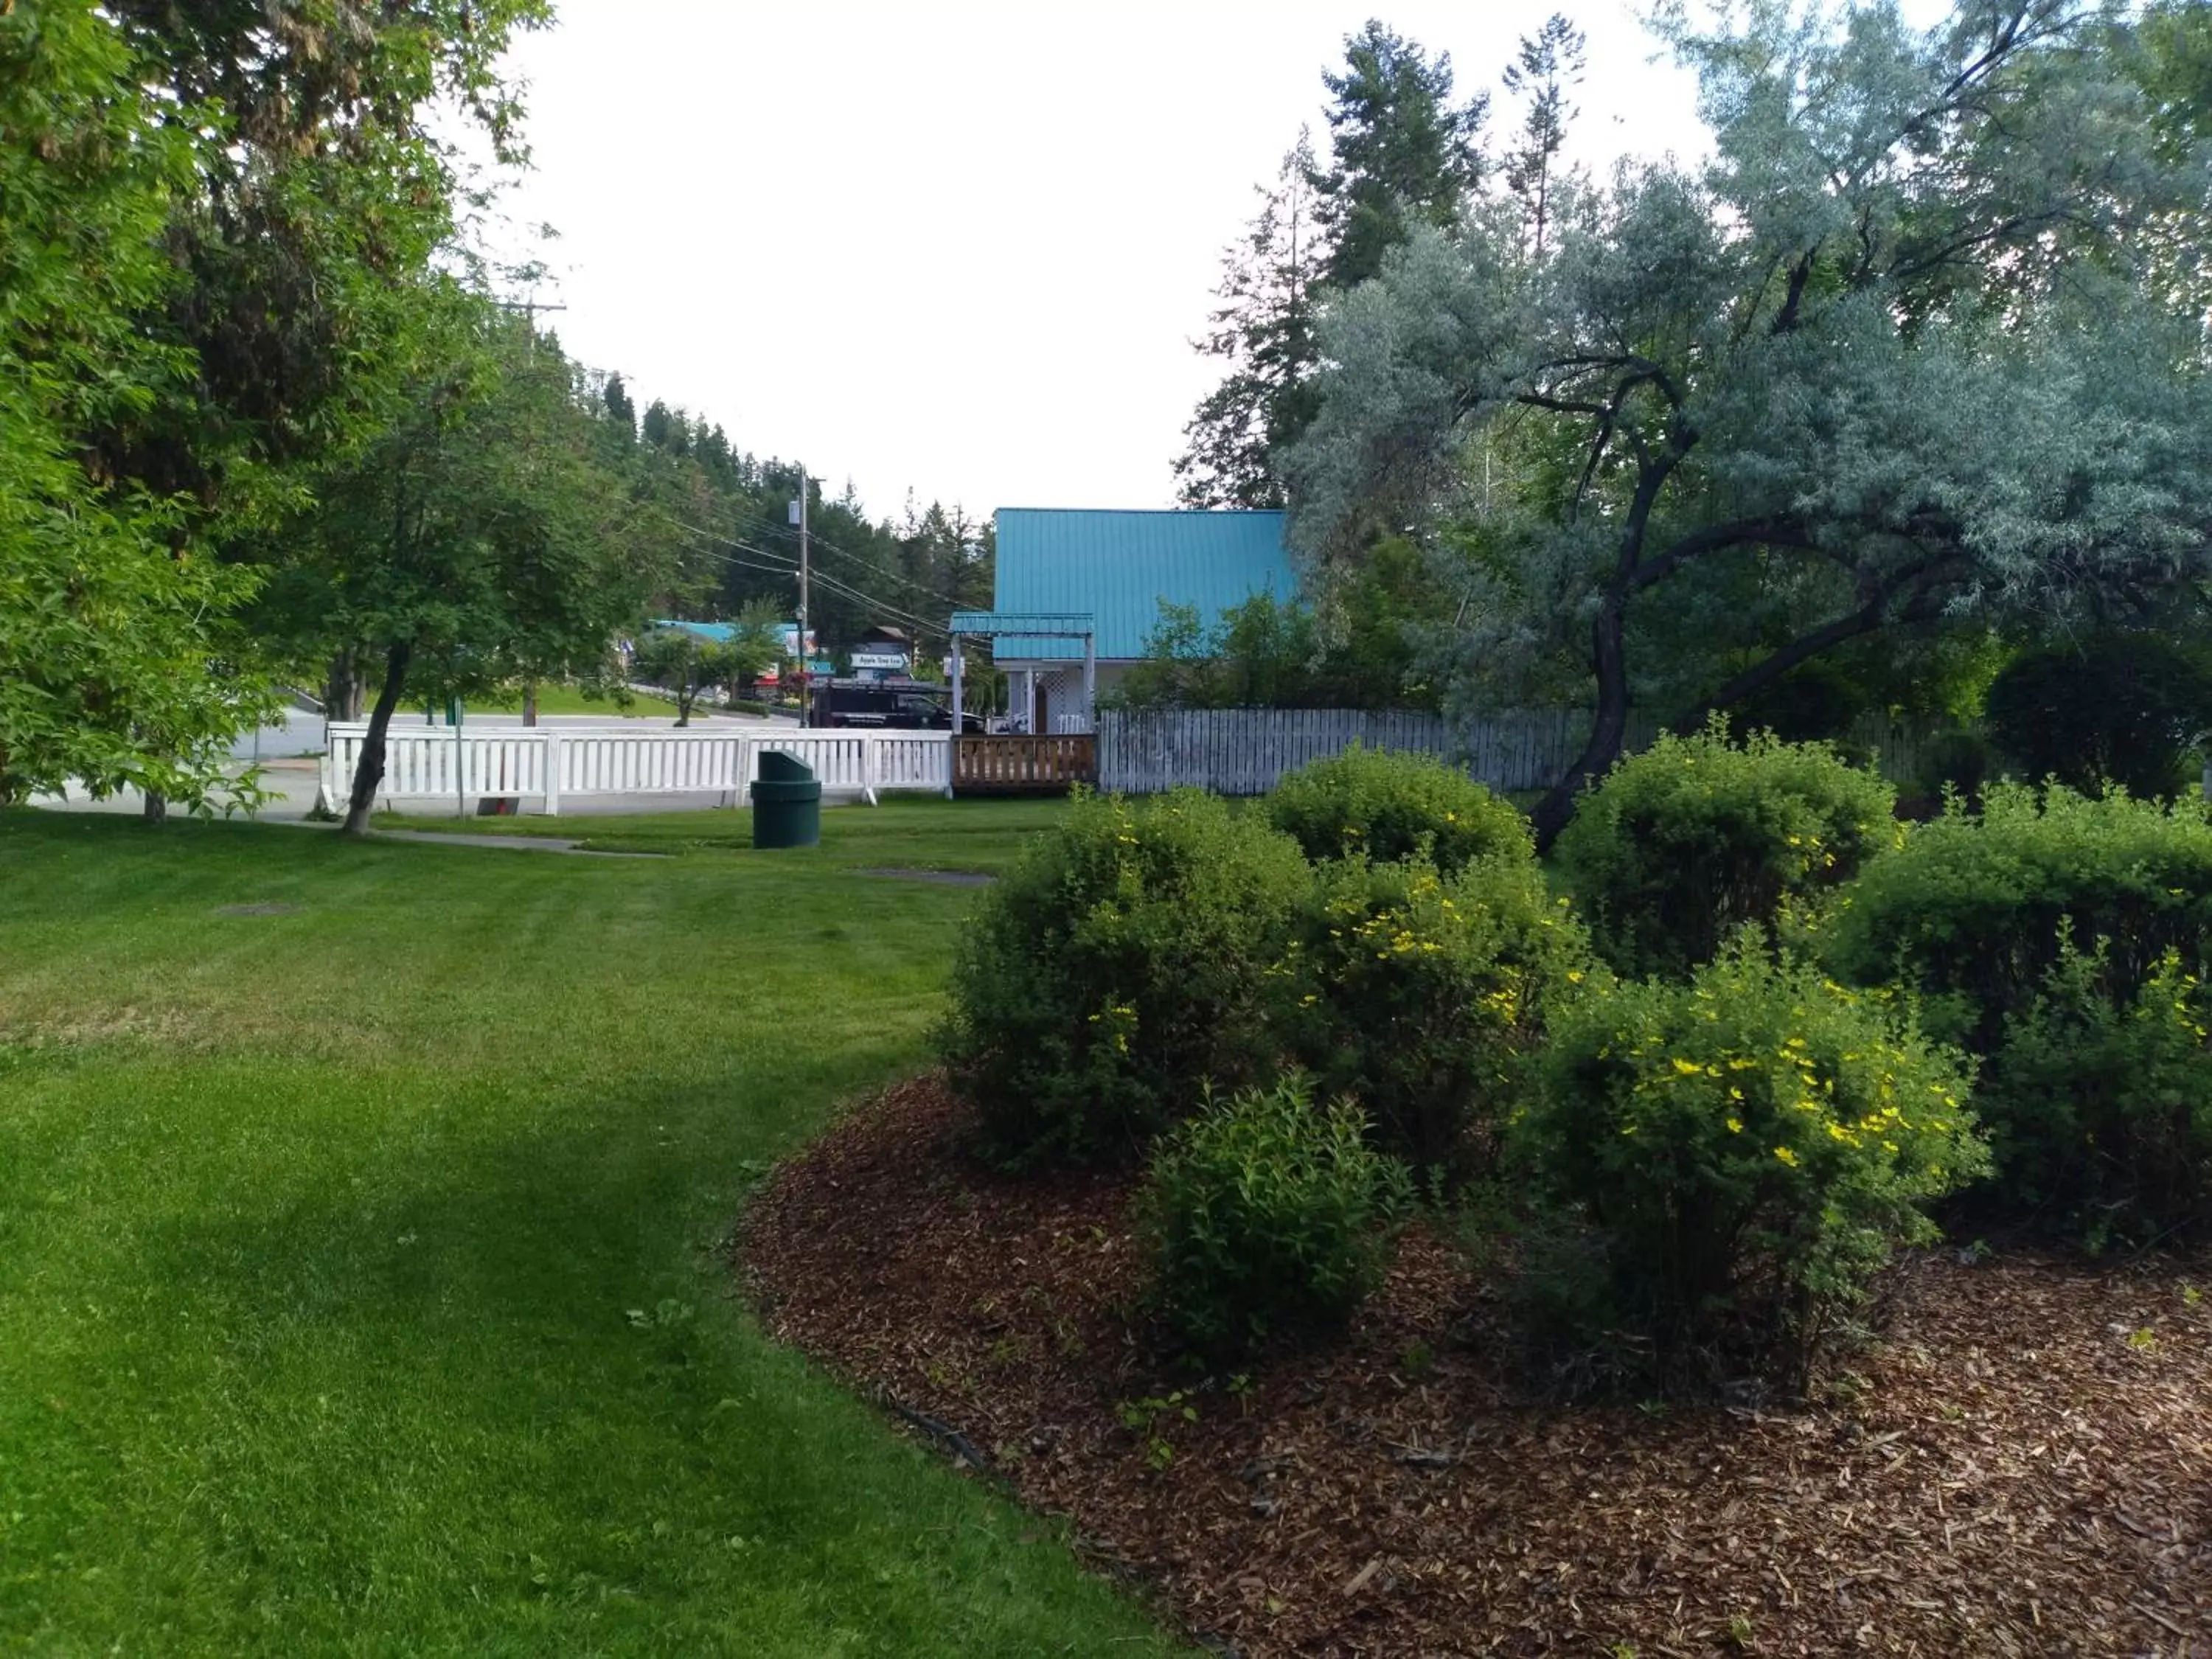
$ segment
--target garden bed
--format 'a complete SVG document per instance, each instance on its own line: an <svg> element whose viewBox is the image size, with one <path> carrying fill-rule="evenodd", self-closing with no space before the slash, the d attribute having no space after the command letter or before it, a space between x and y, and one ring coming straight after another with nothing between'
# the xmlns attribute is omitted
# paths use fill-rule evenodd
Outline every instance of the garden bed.
<svg viewBox="0 0 2212 1659"><path fill-rule="evenodd" d="M1416 1227L1385 1285L1340 1342L1206 1382L1161 1367L1137 1310L1140 1265L1127 1226L1127 1176L1056 1175L1016 1182L979 1171L957 1151L963 1108L927 1077L872 1099L769 1182L747 1214L741 1269L771 1331L830 1365L951 1453L1004 1479L1030 1505L1068 1518L1085 1553L1139 1577L1194 1632L1243 1655L1589 1654L2212 1655L2212 1297L2205 1260L2094 1266L2058 1258L1917 1254L1883 1281L1884 1336L1814 1408L1559 1407L1533 1401L1514 1377L1499 1309L1449 1243Z"/></svg>

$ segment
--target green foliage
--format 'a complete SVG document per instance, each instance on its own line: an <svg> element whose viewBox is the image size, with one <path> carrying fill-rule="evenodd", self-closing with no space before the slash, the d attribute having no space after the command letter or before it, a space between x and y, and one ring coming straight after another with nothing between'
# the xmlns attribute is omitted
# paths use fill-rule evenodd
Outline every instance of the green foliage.
<svg viewBox="0 0 2212 1659"><path fill-rule="evenodd" d="M1999 24L1968 3L1924 29L1886 8L1657 7L1658 33L1698 81L1715 163L1640 162L1561 199L1541 258L1517 204L1478 202L1452 233L1416 225L1378 271L1320 312L1315 419L1279 462L1310 591L1365 562L1378 523L1413 530L1460 567L1454 621L1429 642L1441 677L1516 702L1498 665L1533 685L1571 670L1592 699L1590 742L1534 815L1540 847L1564 828L1579 792L1620 753L1637 696L1672 661L1689 705L1732 708L1778 678L1869 637L2156 603L2205 579L2212 488L2212 401L2193 252L2205 239L2207 196L2197 149L2163 149L2121 14L2060 0Z"/></svg>
<svg viewBox="0 0 2212 1659"><path fill-rule="evenodd" d="M986 1138L997 1156L1014 1163L1127 1158L1193 1107L1207 1082L1232 1089L1265 1075L1272 1058L1264 1017L1267 969L1282 957L1293 909L1306 890L1309 872L1295 845L1258 817L1193 790L1139 802L1085 794L982 898L958 945L939 1048L958 1087L978 1106Z"/></svg>
<svg viewBox="0 0 2212 1659"><path fill-rule="evenodd" d="M705 692L733 684L738 667L738 655L728 647L678 627L654 629L638 641L633 659L633 670L640 680L666 691L676 701L678 726L686 726L697 698Z"/></svg>
<svg viewBox="0 0 2212 1659"><path fill-rule="evenodd" d="M2171 949L2200 973L2212 932L2212 825L2198 804L2160 805L2119 797L2092 799L2067 790L2001 783L1988 788L1978 817L1954 810L1911 831L1899 848L1870 864L1838 911L1823 957L1838 975L1864 987L1893 982L1923 1000L1930 1025L1980 1054L1996 1050L2006 1020L2025 1012L2057 963L2067 937L2087 951L2107 940L2106 981L2120 1000L2132 1000Z"/></svg>
<svg viewBox="0 0 2212 1659"><path fill-rule="evenodd" d="M1581 977L1588 955L1579 930L1524 853L1525 837L1514 848L1443 878L1424 859L1383 865L1358 856L1322 867L1276 981L1278 1019L1286 1049L1314 1074L1325 1095L1352 1099L1366 1109L1383 1142L1425 1171L1461 1177L1485 1165L1495 1151L1496 1132L1519 1081L1518 1064L1540 1039L1544 1009L1554 994Z"/></svg>
<svg viewBox="0 0 2212 1659"><path fill-rule="evenodd" d="M1336 609L1344 626L1332 633L1305 605L1263 592L1225 610L1211 627L1204 623L1197 607L1159 599L1160 620L1146 640L1145 653L1110 695L1116 706L1139 710L1168 708L1377 708L1434 706L1427 689L1408 684L1407 635L1419 613L1425 586L1411 560L1378 564L1336 597Z"/></svg>
<svg viewBox="0 0 2212 1659"><path fill-rule="evenodd" d="M2188 785L2184 765L2212 724L2212 669L2202 655L2157 634L2104 635L2077 647L2054 647L2023 653L1998 675L1987 693L1986 723L1991 738L2035 782L2051 779L2090 794L2109 781L2142 798L2166 798Z"/></svg>
<svg viewBox="0 0 2212 1659"><path fill-rule="evenodd" d="M1156 1304L1179 1340L1207 1358L1246 1353L1278 1334L1327 1330L1345 1322L1379 1281L1398 1229L1412 1206L1412 1182L1402 1164L1368 1145L1362 1114L1349 1103L1318 1107L1306 1079L1296 1078L1209 1103L1158 1149L1138 1206L1139 1224L1151 1261Z"/></svg>
<svg viewBox="0 0 2212 1659"><path fill-rule="evenodd" d="M2114 1236L2146 1239L2200 1233L2212 1223L2212 1055L2206 1053L2212 998L2177 950L2168 950L2131 996L2113 986L2110 945L2083 951L2068 939L2027 1009L2009 1018L1976 1103L1991 1138L2001 1200L2016 1209L2070 1219L2093 1247Z"/></svg>
<svg viewBox="0 0 2212 1659"><path fill-rule="evenodd" d="M1891 1016L1887 1000L1842 989L1805 966L1776 962L1747 933L1683 985L1596 977L1555 1017L1532 1104L1514 1134L1534 1188L1593 1229L1601 1291L1575 1310L1584 1340L1619 1329L1647 1340L1663 1375L1744 1362L1801 1376L1830 1313L1859 1298L1867 1279L1896 1247L1934 1236L1922 1208L1987 1167L1965 1103L1969 1075L1961 1060Z"/></svg>
<svg viewBox="0 0 2212 1659"><path fill-rule="evenodd" d="M130 421L191 381L191 356L148 337L142 313L162 302L178 279L159 242L173 201L192 184L191 144L137 78L135 61L106 13L76 0L0 10L0 802L78 777L102 793L128 784L198 803L216 786L232 734L268 702L256 678L212 673L210 659L240 642L225 626L253 584L211 557L192 505L150 490L88 453L87 434Z"/></svg>
<svg viewBox="0 0 2212 1659"><path fill-rule="evenodd" d="M1932 736L1923 748L1916 779L1917 785L1930 798L1942 798L1948 790L1971 804L1978 801L1985 786L1999 775L1999 762L1991 744L1978 732L1952 729Z"/></svg>
<svg viewBox="0 0 2212 1659"><path fill-rule="evenodd" d="M1902 848L1873 863L1836 916L1826 957L1837 973L1860 984L1896 983L1921 1000L1929 1024L1986 1058L1978 1100L1998 1157L1992 1198L2002 1208L2053 1222L2142 1231L2186 1221L2203 1202L2202 1106L2212 1070L2196 1028L2208 1024L2197 981L2212 964L2212 828L2200 803L2158 804L1998 783L1987 790L1978 817L1956 809L1913 831Z"/></svg>
<svg viewBox="0 0 2212 1659"><path fill-rule="evenodd" d="M1353 745L1334 757L1310 763L1283 779L1267 804L1271 822L1296 839L1310 860L1362 856L1382 863L1423 856L1445 874L1455 873L1479 859L1502 857L1525 863L1534 860L1528 828L1519 811L1462 772L1433 757Z"/></svg>
<svg viewBox="0 0 2212 1659"><path fill-rule="evenodd" d="M1599 952L1624 974L1681 973L1714 957L1724 939L1747 921L1771 926L1789 902L1810 898L1851 878L1872 852L1894 837L1893 793L1877 775L1848 766L1824 744L1790 744L1760 732L1735 746L1719 720L1689 738L1664 735L1650 749L1620 762L1598 788L1583 797L1556 848L1557 869L1589 926Z"/></svg>
<svg viewBox="0 0 2212 1659"><path fill-rule="evenodd" d="M1742 731L1767 730L1786 742L1838 741L1845 738L1853 724L1869 708L1868 693L1860 681L1838 665L1817 659L1783 676L1732 708L1733 723Z"/></svg>

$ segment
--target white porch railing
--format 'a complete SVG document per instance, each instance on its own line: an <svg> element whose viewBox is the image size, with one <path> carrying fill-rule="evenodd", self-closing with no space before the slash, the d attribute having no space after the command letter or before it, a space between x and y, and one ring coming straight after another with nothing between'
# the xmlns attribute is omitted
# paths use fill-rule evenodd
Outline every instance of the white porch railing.
<svg viewBox="0 0 2212 1659"><path fill-rule="evenodd" d="M565 799L585 797L719 793L741 803L758 774L760 753L772 749L795 756L811 769L828 793L858 793L872 804L883 790L951 792L951 733L922 731L767 730L603 727L467 727L406 726L387 729L385 775L377 794L380 806L399 801L461 801L488 797L537 797L548 814L559 815ZM366 722L332 722L320 782L325 805L334 807L349 795L367 730Z"/></svg>

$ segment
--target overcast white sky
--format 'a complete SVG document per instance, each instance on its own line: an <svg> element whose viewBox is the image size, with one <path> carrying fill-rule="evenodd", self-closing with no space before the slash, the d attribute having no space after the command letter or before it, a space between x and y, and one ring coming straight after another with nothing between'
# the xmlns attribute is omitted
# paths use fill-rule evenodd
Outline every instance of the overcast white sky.
<svg viewBox="0 0 2212 1659"><path fill-rule="evenodd" d="M1205 325L1222 247L1242 228L1303 121L1323 148L1322 69L1341 64L1343 38L1372 15L1452 60L1461 93L1494 85L1519 36L1535 28L1559 0L1434 1L1123 1L1110 4L864 3L864 0L563 0L557 27L520 46L514 64L527 82L535 167L507 203L515 221L556 227L544 297L568 307L550 319L574 356L625 375L641 405L656 396L720 421L738 448L802 460L836 491L854 480L872 516L896 516L908 490L984 514L1001 506L1166 507L1183 422L1215 375L1188 343ZM1577 149L1585 161L1704 149L1687 76L1662 62L1626 0L1594 0L1569 12L1590 37ZM1517 118L1502 102L1492 110L1493 135Z"/></svg>

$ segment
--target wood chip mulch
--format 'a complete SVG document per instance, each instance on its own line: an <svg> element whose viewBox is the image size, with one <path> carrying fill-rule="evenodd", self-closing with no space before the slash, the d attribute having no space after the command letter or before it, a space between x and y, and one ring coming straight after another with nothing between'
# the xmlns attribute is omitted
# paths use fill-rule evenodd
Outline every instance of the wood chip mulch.
<svg viewBox="0 0 2212 1659"><path fill-rule="evenodd" d="M1066 1516L1089 1558L1139 1579L1203 1643L1242 1655L2117 1655L2212 1659L2212 1260L2100 1267L2062 1258L1917 1255L1892 1275L1881 1340L1856 1358L1837 1401L1802 1409L1545 1406L1516 1386L1495 1305L1446 1243L1411 1233L1383 1292L1338 1344L1271 1359L1249 1377L1195 1382L1168 1367L1146 1340L1126 1176L1006 1180L977 1170L956 1150L962 1109L937 1079L919 1078L867 1102L762 1189L740 1233L741 1273L771 1332L826 1363L908 1424L1041 1510Z"/></svg>

